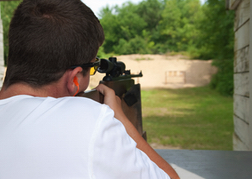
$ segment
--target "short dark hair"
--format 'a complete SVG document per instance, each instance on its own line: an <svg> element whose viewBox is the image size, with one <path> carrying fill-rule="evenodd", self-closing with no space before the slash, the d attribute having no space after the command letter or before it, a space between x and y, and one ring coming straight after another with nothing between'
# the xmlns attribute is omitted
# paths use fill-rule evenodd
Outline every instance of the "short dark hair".
<svg viewBox="0 0 252 179"><path fill-rule="evenodd" d="M102 44L104 40L104 33L101 25L98 19L94 14L91 9L79 0L23 0L17 8L10 24L9 37L9 49L7 71L4 86L7 87L18 82L24 82L30 85L37 87L54 82L60 79L68 67L90 62L96 55L99 48Z"/></svg>

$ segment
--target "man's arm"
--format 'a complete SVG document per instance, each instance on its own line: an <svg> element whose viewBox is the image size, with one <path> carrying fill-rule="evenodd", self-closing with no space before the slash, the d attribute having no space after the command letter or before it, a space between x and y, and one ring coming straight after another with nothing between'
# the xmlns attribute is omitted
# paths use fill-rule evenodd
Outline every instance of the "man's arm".
<svg viewBox="0 0 252 179"><path fill-rule="evenodd" d="M120 120L125 127L127 132L132 139L137 143L137 148L141 150L157 165L163 170L173 179L179 179L179 177L175 170L149 145L142 137L138 132L132 123L128 120L123 111L121 107L121 101L119 97L115 95L115 91L102 84L101 84L95 89L104 95L104 104L107 104L113 111L114 109L115 117L116 119Z"/></svg>

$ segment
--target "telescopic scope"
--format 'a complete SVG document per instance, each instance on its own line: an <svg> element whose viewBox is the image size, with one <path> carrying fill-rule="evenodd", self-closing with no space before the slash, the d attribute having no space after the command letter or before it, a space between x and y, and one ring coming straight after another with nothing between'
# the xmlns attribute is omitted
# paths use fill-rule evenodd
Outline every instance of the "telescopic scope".
<svg viewBox="0 0 252 179"><path fill-rule="evenodd" d="M106 81L111 81L113 77L114 78L119 77L121 74L122 76L125 71L125 64L123 62L117 61L117 58L115 57L111 57L107 60L108 59L101 59L101 63L98 69L98 72L102 73L106 73L106 75L103 80Z"/></svg>

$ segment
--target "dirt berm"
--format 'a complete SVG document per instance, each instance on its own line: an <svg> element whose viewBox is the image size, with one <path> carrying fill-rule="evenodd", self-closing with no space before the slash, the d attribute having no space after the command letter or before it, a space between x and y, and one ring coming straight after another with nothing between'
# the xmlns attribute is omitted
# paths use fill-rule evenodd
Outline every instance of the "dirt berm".
<svg viewBox="0 0 252 179"><path fill-rule="evenodd" d="M135 78L135 82L141 84L141 89L156 88L176 88L193 87L204 86L210 83L212 75L216 73L217 71L216 67L212 66L212 60L205 61L201 60L191 60L184 56L180 55L171 56L167 55L143 55L135 54L133 55L128 55L118 56L116 60L124 62L126 66L126 70L131 70L131 74L138 74L141 70L144 76L140 78ZM103 78L104 74L97 73L93 76L91 76L90 83L90 88L96 87L99 82Z"/></svg>

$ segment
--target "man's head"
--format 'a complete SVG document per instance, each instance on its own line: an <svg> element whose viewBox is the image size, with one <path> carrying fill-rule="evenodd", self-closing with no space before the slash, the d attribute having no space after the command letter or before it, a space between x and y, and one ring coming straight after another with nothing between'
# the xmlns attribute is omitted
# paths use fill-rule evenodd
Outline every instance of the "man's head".
<svg viewBox="0 0 252 179"><path fill-rule="evenodd" d="M74 65L78 65L89 62L96 57L98 49L104 40L104 33L98 19L90 9L79 0L25 0L17 7L10 25L9 36L9 51L7 71L4 86L7 87L15 83L26 83L32 86L37 87L55 82L60 79L67 69Z"/></svg>

